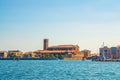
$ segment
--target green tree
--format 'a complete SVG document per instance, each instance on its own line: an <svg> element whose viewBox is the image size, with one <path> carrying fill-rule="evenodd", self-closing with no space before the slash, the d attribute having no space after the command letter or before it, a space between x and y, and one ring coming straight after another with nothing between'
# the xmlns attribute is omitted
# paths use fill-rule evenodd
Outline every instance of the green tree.
<svg viewBox="0 0 120 80"><path fill-rule="evenodd" d="M16 58L17 57L15 53L10 53L10 57L12 58Z"/></svg>

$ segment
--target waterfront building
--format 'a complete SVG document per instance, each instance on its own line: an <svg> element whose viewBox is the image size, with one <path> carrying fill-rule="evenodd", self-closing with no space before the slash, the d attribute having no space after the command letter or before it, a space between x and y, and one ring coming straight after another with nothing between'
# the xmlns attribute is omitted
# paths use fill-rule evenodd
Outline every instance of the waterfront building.
<svg viewBox="0 0 120 80"><path fill-rule="evenodd" d="M120 46L114 47L110 47L110 48L106 46L102 47L104 48L100 48L100 55L101 59L120 59Z"/></svg>
<svg viewBox="0 0 120 80"><path fill-rule="evenodd" d="M71 59L74 60L80 60L84 58L84 53L78 52L80 53L74 54L73 53Z"/></svg>
<svg viewBox="0 0 120 80"><path fill-rule="evenodd" d="M111 57L111 49L106 46L102 47L104 48L100 48L100 55L101 59L110 59Z"/></svg>
<svg viewBox="0 0 120 80"><path fill-rule="evenodd" d="M52 50L54 51L44 50L38 50L33 52L35 53L37 57L44 58L52 58L63 59L65 57L70 57L71 55L72 54L65 51L58 51Z"/></svg>
<svg viewBox="0 0 120 80"><path fill-rule="evenodd" d="M116 59L117 57L117 47L112 47L110 48L111 52L110 50L111 54L111 58L113 59Z"/></svg>
<svg viewBox="0 0 120 80"><path fill-rule="evenodd" d="M120 59L120 46L117 46L116 51L116 58Z"/></svg>
<svg viewBox="0 0 120 80"><path fill-rule="evenodd" d="M86 49L84 50L83 50L80 52L84 54L84 58L86 59L90 57L91 57L91 51Z"/></svg>
<svg viewBox="0 0 120 80"><path fill-rule="evenodd" d="M23 58L35 58L36 56L36 54L32 52L26 52L23 54Z"/></svg>
<svg viewBox="0 0 120 80"><path fill-rule="evenodd" d="M77 45L60 45L56 46L51 46L47 48L47 50L54 51L62 51L75 52L79 52L79 46Z"/></svg>
<svg viewBox="0 0 120 80"><path fill-rule="evenodd" d="M23 55L21 51L17 50L10 50L12 51L8 51L8 58L14 58L19 57L17 58L22 58Z"/></svg>
<svg viewBox="0 0 120 80"><path fill-rule="evenodd" d="M67 51L72 53L73 52L79 52L80 50L79 51L79 46L77 45L63 45L51 46L47 45L49 44L49 40L48 39L44 39L44 45L43 43L44 47L43 45L44 49L44 50L55 51Z"/></svg>
<svg viewBox="0 0 120 80"><path fill-rule="evenodd" d="M0 58L7 58L7 54L8 56L7 52L8 51L0 51Z"/></svg>
<svg viewBox="0 0 120 80"><path fill-rule="evenodd" d="M39 57L55 57L60 59L67 58L71 58L72 56L72 54L76 54L80 52L79 47L78 45L59 45L53 46L49 46L49 40L48 39L44 39L43 42L43 50L38 50L33 52ZM81 56L80 57L81 59Z"/></svg>

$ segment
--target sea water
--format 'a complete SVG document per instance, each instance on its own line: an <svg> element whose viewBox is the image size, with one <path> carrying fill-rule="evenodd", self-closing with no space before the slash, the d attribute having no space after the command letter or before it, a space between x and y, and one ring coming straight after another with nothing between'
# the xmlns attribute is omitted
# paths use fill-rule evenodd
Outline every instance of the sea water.
<svg viewBox="0 0 120 80"><path fill-rule="evenodd" d="M0 63L0 80L120 80L120 63L118 62L94 62L90 61L72 60L68 61L62 60L21 60L17 61L13 60L1 60Z"/></svg>

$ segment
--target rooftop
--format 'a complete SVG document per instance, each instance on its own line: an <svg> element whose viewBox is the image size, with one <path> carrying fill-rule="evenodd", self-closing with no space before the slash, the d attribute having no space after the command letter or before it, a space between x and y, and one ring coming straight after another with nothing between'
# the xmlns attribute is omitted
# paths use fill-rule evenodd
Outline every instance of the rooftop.
<svg viewBox="0 0 120 80"><path fill-rule="evenodd" d="M47 48L59 48L57 47L62 48L67 48L76 47L80 47L77 45L59 45L55 46L51 46Z"/></svg>
<svg viewBox="0 0 120 80"><path fill-rule="evenodd" d="M61 51L59 50L55 51L43 50L38 50L34 52L46 53L65 53L67 51Z"/></svg>

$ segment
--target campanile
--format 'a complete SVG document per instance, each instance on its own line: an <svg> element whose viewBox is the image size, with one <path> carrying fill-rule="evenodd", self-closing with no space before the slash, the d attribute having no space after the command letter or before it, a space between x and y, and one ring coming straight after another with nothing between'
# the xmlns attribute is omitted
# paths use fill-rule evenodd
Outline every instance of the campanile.
<svg viewBox="0 0 120 80"><path fill-rule="evenodd" d="M48 41L48 39L44 39L43 49L46 50L47 50L48 46L49 39Z"/></svg>

